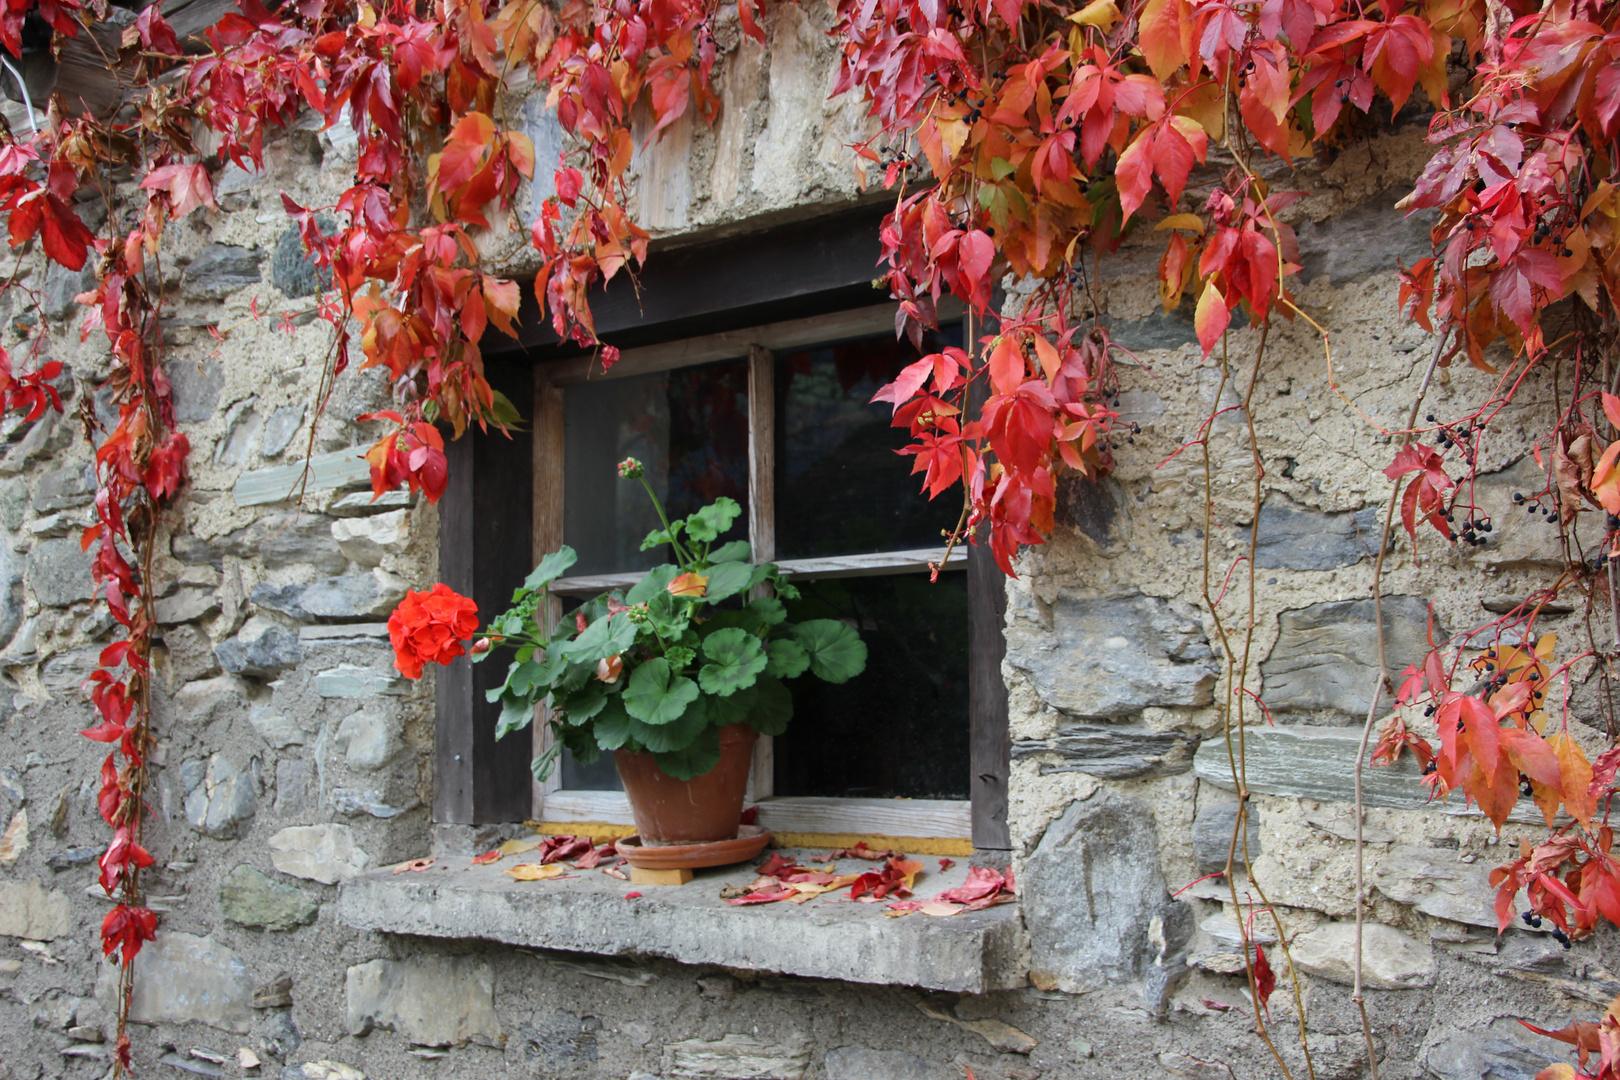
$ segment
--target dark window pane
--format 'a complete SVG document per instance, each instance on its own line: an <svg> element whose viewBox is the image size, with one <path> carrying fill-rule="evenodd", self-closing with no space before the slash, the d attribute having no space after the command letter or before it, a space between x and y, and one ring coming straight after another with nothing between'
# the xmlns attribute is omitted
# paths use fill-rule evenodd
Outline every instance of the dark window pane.
<svg viewBox="0 0 1620 1080"><path fill-rule="evenodd" d="M892 408L887 402L871 403L871 396L921 355L909 344L886 335L777 355L776 493L777 557L796 558L904 550L941 544L941 531L955 527L961 510L960 491L947 492L931 502L920 490L921 477L910 475L911 460L894 453L909 442L908 430L891 426ZM925 339L925 354L961 342L959 323Z"/></svg>
<svg viewBox="0 0 1620 1080"><path fill-rule="evenodd" d="M775 794L782 796L896 797L966 799L969 795L968 616L966 574L951 571L931 585L924 574L798 582L804 598L789 605L789 619L840 618L856 624L870 652L865 672L845 685L830 685L808 674L791 681L795 714L788 731L775 742Z"/></svg>
<svg viewBox="0 0 1620 1080"><path fill-rule="evenodd" d="M612 752L604 752L596 762L590 765L582 765L573 758L571 753L565 749L560 758L561 787L565 790L610 791L623 790Z"/></svg>
<svg viewBox="0 0 1620 1080"><path fill-rule="evenodd" d="M641 484L618 478L616 464L631 455L644 462L647 477L672 519L686 515L724 495L736 500L744 510L724 540L747 538L748 474L747 369L746 359L573 386L565 391L564 539L580 556L571 574L617 573L649 568L669 561L667 548L639 551L643 538L660 524Z"/></svg>

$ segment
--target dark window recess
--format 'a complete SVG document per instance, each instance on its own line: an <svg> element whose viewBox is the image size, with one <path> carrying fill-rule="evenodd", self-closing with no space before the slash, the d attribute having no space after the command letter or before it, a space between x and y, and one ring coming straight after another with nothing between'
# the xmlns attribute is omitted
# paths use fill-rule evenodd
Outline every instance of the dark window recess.
<svg viewBox="0 0 1620 1080"><path fill-rule="evenodd" d="M747 538L748 464L747 360L735 360L570 387L565 393L564 537L580 556L571 574L617 573L650 568L669 560L667 547L641 552L641 541L660 524L640 484L619 479L616 464L631 455L644 462L647 477L672 518L683 517L722 496L733 498L744 510L724 540Z"/></svg>
<svg viewBox="0 0 1620 1080"><path fill-rule="evenodd" d="M870 402L873 394L921 356L961 342L959 323L925 339L923 353L887 335L779 354L776 358L777 432L775 489L777 556L785 559L905 550L939 545L943 531L956 527L961 509L960 493L946 493L931 502L920 489L920 477L909 475L907 460L894 452L910 443L908 429L892 426L892 405Z"/></svg>
<svg viewBox="0 0 1620 1080"><path fill-rule="evenodd" d="M870 653L864 674L842 685L830 685L807 675L791 681L795 716L787 732L774 742L776 796L888 797L966 799L969 795L968 591L965 573L949 572L930 585L926 573L799 582L804 598L788 606L789 619L840 618L857 625Z"/></svg>

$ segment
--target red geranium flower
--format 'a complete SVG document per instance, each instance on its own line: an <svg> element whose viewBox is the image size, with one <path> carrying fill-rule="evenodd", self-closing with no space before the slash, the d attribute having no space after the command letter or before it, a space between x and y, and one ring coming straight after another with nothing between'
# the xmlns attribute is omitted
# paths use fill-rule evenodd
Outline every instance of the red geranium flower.
<svg viewBox="0 0 1620 1080"><path fill-rule="evenodd" d="M429 592L409 591L389 618L388 625L397 669L408 678L419 679L424 665L431 663L446 664L466 651L462 643L478 631L477 605L440 582Z"/></svg>

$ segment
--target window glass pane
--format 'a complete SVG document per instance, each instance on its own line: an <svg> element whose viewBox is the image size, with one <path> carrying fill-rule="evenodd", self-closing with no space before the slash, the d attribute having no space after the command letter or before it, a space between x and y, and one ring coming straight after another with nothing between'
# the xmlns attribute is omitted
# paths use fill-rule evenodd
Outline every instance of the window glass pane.
<svg viewBox="0 0 1620 1080"><path fill-rule="evenodd" d="M797 582L805 596L788 607L789 619L840 618L858 627L870 653L864 673L842 685L830 685L807 674L792 681L795 714L787 732L775 741L775 793L780 796L892 797L965 799L969 797L968 597L965 572L948 572L931 585L926 574L916 574Z"/></svg>
<svg viewBox="0 0 1620 1080"><path fill-rule="evenodd" d="M644 463L646 476L672 519L686 515L724 495L736 500L744 511L724 540L747 539L748 472L747 361L733 360L677 370L588 383L565 390L564 539L580 556L571 574L617 573L649 568L669 560L667 547L641 552L641 540L660 523L640 484L618 478L616 463L632 455Z"/></svg>
<svg viewBox="0 0 1620 1080"><path fill-rule="evenodd" d="M559 764L562 790L609 791L623 790L621 784L612 752L603 752L596 762L587 766L575 760L565 748L561 755Z"/></svg>
<svg viewBox="0 0 1620 1080"><path fill-rule="evenodd" d="M886 402L870 403L873 394L921 355L908 341L896 342L891 334L781 354L776 357L777 431L775 495L778 557L786 559L915 549L941 544L941 531L955 527L961 510L960 492L948 492L931 501L920 490L920 477L909 474L910 460L894 453L910 441L908 430L891 426L892 407ZM941 333L924 338L925 354L961 342L961 324L951 324Z"/></svg>

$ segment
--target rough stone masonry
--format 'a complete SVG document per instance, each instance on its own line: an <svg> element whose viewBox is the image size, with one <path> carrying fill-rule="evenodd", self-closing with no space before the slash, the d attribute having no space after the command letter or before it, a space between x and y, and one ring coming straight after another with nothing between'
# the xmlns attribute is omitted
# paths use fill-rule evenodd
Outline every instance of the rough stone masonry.
<svg viewBox="0 0 1620 1080"><path fill-rule="evenodd" d="M337 914L346 881L429 850L464 855L502 836L431 823L432 680L411 685L393 671L383 619L405 589L436 578L436 508L398 493L372 501L353 416L389 402L376 373L346 371L319 425L311 408L326 338L301 311L323 284L302 259L277 193L330 205L355 152L352 131L297 132L272 148L262 175L227 166L216 180L222 208L190 231L166 303L177 414L193 446L193 477L157 566L161 631L149 845L159 861L143 878L163 929L139 960L133 1014L138 1075L343 1080L367 1077L771 1078L775 1080L981 1080L1278 1075L1251 1028L1238 929L1270 947L1278 931L1250 883L1201 878L1224 867L1235 821L1232 773L1218 719L1226 694L1224 646L1200 598L1203 476L1187 453L1158 468L1208 411L1218 384L1181 316L1158 311L1151 240L1131 243L1105 267L1109 324L1151 370L1126 372L1120 410L1143 430L1106 484L1069 490L1053 542L1024 555L1008 588L1006 664L1014 740L1010 819L1021 896L1016 988L970 993L889 984L880 958L852 982L651 958L630 939L602 953L352 929ZM1248 685L1262 689L1277 726L1249 745L1253 822L1241 841L1292 945L1269 1025L1294 1076L1305 1075L1296 1030L1296 988L1318 1078L1362 1077L1366 1055L1348 985L1353 962L1350 761L1374 671L1369 583L1383 482L1364 458L1366 428L1331 392L1311 333L1277 329L1253 411L1268 469L1259 521L1258 620ZM114 973L99 961L96 928L107 904L93 883L104 830L93 803L100 748L75 734L88 724L78 688L109 631L76 539L94 490L72 411L96 383L104 360L76 335L81 278L24 261L24 281L46 297L68 414L0 429L0 1079L102 1076L108 1071ZM1620 988L1613 934L1567 949L1521 926L1497 936L1485 876L1535 823L1516 819L1499 836L1477 816L1422 804L1411 772L1394 772L1369 800L1367 994L1385 1079L1528 1080L1561 1049L1516 1024L1591 1019ZM683 120L637 156L639 220L664 239L704 238L860 201L848 146L868 130L858 102L827 98L835 63L823 8L780 8L764 50L721 24L723 116L712 130ZM1423 124L1417 122L1298 170L1307 197L1291 209L1305 253L1299 303L1334 334L1344 395L1390 427L1410 399L1425 335L1397 316L1395 263L1426 253L1426 228L1392 209L1422 160ZM1385 622L1397 667L1421 652L1431 608L1442 627L1471 626L1559 557L1528 522L1497 511L1504 524L1486 547L1414 561L1398 541L1386 582ZM1245 545L1251 518L1241 418L1228 412L1213 427L1215 553L1223 566ZM1536 466L1503 439L1476 496L1487 510L1502 508ZM561 143L541 101L515 102L545 159ZM805 919L795 946L814 951L839 924ZM248 313L255 297L263 310L292 312L290 334ZM235 326L217 348L206 328ZM288 499L308 467L304 499Z"/></svg>

